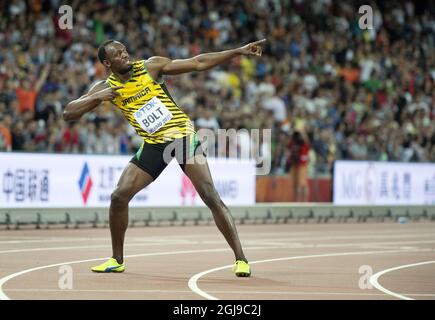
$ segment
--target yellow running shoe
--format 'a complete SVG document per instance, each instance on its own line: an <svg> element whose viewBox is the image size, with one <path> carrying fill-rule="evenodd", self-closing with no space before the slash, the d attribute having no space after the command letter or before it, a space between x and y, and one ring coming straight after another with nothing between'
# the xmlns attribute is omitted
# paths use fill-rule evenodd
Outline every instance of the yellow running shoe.
<svg viewBox="0 0 435 320"><path fill-rule="evenodd" d="M249 264L246 262L241 260L237 260L234 265L232 271L233 269L233 271L237 277L250 277L251 273Z"/></svg>
<svg viewBox="0 0 435 320"><path fill-rule="evenodd" d="M111 258L102 264L91 268L92 273L93 272L102 273L107 273L114 272L119 273L124 272L125 268L125 264L119 264L116 259L112 258Z"/></svg>

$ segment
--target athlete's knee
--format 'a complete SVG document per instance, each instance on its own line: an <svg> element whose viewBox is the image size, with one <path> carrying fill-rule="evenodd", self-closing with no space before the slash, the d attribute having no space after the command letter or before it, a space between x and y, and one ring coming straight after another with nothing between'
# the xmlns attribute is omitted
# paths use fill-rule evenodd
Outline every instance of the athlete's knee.
<svg viewBox="0 0 435 320"><path fill-rule="evenodd" d="M203 182L198 188L198 190L197 190L205 204L210 207L210 206L214 207L219 206L222 202L218 193L214 186L211 182Z"/></svg>
<svg viewBox="0 0 435 320"><path fill-rule="evenodd" d="M111 197L111 204L117 206L128 205L129 200L130 202L130 197L128 192L126 190L119 188L117 188L112 192Z"/></svg>

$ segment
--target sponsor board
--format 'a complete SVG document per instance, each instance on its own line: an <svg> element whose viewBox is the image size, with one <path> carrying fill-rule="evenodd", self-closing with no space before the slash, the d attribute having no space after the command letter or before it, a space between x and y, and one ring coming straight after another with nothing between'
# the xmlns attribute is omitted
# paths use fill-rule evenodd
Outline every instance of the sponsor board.
<svg viewBox="0 0 435 320"><path fill-rule="evenodd" d="M115 188L122 172L129 162L131 156L73 155L51 154L9 153L0 153L0 207L5 208L60 207L109 207L111 194ZM217 158L209 158L208 162L215 185L224 202L229 205L250 205L255 203L255 162L249 160ZM145 188L132 199L129 206L172 206L191 205L195 206L204 205L189 179L184 174L177 162L173 160L158 178L158 179Z"/></svg>
<svg viewBox="0 0 435 320"><path fill-rule="evenodd" d="M333 184L333 204L347 205L435 205L435 164L429 163L410 163L386 162L343 161L336 161L334 165Z"/></svg>

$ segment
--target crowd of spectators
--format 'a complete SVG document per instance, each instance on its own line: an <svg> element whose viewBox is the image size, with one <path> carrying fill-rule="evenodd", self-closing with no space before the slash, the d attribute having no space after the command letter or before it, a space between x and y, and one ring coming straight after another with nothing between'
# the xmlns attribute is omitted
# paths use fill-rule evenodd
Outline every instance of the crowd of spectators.
<svg viewBox="0 0 435 320"><path fill-rule="evenodd" d="M359 1L258 0L254 1L200 0L72 1L73 29L61 29L59 22L61 1L13 0L0 2L0 151L58 152L100 154L132 154L141 145L141 140L115 107L107 103L76 122L66 123L62 118L63 108L67 102L85 93L93 83L108 76L97 59L96 47L108 37L124 42L133 58L144 59L156 55L178 58L187 58L201 53L229 49L263 38L267 38L262 57L240 57L207 72L185 74L164 79L176 101L194 121L196 128L223 129L272 129L271 140L261 139L263 155L272 161L272 173L282 174L287 172L292 157L289 146L294 132L303 130L309 139L309 154L310 174L329 174L334 159L435 162L435 27L434 4L429 1L369 1L373 11L373 29L364 30L359 27ZM250 142L248 135L238 143Z"/></svg>

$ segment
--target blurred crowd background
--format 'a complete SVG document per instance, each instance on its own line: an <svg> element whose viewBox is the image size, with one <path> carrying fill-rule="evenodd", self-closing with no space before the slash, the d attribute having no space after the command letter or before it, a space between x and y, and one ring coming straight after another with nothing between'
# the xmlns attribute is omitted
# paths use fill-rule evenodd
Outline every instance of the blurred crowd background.
<svg viewBox="0 0 435 320"><path fill-rule="evenodd" d="M67 102L85 93L94 82L107 78L107 73L97 59L96 47L109 37L125 43L131 55L139 60L158 55L174 58L186 58L202 53L234 48L259 39L268 38L262 57L240 57L210 71L169 77L165 80L176 101L193 120L197 129L271 129L272 140L262 139L261 154L272 161L272 174L286 174L293 164L307 164L310 176L329 175L335 159L435 162L435 26L434 1L333 1L281 0L231 1L220 0L70 1L73 12L73 28L65 31L58 27L60 1L13 0L0 2L0 151L13 151L106 154L131 154L139 148L141 140L120 113L110 104L104 105L76 122L67 123L62 118L63 108ZM373 8L374 29L360 30L358 7L367 3ZM250 135L237 139L237 144L249 143Z"/></svg>

